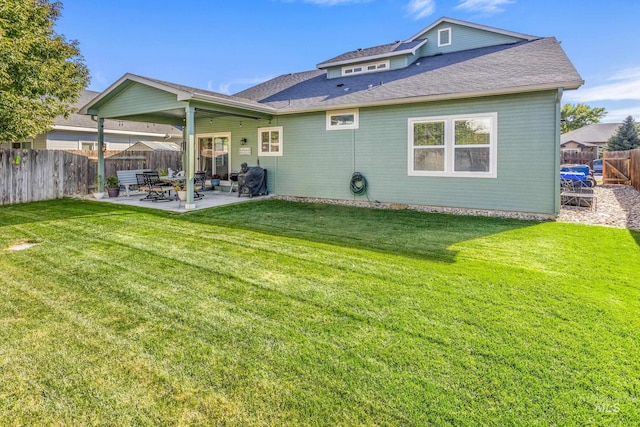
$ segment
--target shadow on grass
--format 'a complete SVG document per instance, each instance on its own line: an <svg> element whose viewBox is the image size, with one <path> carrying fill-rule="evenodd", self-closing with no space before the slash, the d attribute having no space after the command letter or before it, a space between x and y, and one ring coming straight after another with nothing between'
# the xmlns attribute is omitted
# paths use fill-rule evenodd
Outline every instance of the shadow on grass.
<svg viewBox="0 0 640 427"><path fill-rule="evenodd" d="M458 251L448 249L455 243L538 224L538 222L509 219L450 215L419 212L410 210L389 210L351 207L327 204L294 202L273 199L252 203L231 205L201 210L182 215L179 219L195 223L208 224L258 232L271 235L303 239L315 242L373 251L388 254L449 263L453 262Z"/></svg>
<svg viewBox="0 0 640 427"><path fill-rule="evenodd" d="M637 245L640 246L640 231L630 230L629 231L629 232L634 239Z"/></svg>
<svg viewBox="0 0 640 427"><path fill-rule="evenodd" d="M626 226L629 228L633 228L640 229L640 192L630 185L612 185L609 186L620 206L626 216ZM640 232L631 230L630 233L640 247Z"/></svg>
<svg viewBox="0 0 640 427"><path fill-rule="evenodd" d="M79 199L62 199L57 200L0 207L0 227L27 223L88 218L94 219L104 217L105 222L111 217L127 215L148 215L196 224L205 224L263 233L269 235L301 239L319 243L373 251L380 253L448 263L454 262L457 252L448 248L456 243L538 224L536 222L511 219L464 216L426 213L409 210L389 210L353 207L315 203L290 202L274 199L250 203L236 204L200 210L184 214L179 214L142 207L136 207L102 203Z"/></svg>
<svg viewBox="0 0 640 427"><path fill-rule="evenodd" d="M67 198L47 201L35 202L20 204L0 206L0 227L39 222L95 217L102 216L106 217L116 215L128 215L136 212L156 214L156 212L148 209L104 203L101 203L88 200Z"/></svg>

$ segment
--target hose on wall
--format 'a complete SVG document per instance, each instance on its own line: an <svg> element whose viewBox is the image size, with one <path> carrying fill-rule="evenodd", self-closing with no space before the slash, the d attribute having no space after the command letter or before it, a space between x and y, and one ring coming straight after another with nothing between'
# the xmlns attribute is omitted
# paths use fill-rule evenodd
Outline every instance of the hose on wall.
<svg viewBox="0 0 640 427"><path fill-rule="evenodd" d="M357 196L362 195L367 193L367 182L365 177L359 172L354 172L351 178L350 185L350 189L352 193Z"/></svg>

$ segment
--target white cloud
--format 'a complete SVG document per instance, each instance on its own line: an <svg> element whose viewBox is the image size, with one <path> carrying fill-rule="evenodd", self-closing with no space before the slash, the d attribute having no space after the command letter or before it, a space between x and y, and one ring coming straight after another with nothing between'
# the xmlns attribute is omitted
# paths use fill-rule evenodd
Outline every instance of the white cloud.
<svg viewBox="0 0 640 427"><path fill-rule="evenodd" d="M414 19L418 19L426 17L432 14L435 10L435 0L411 0L407 6L408 11L412 15Z"/></svg>
<svg viewBox="0 0 640 427"><path fill-rule="evenodd" d="M631 68L623 69L619 71L614 73L608 80L621 80L636 79L640 79L640 67L635 67Z"/></svg>
<svg viewBox="0 0 640 427"><path fill-rule="evenodd" d="M91 78L91 87L99 87L106 88L110 82L104 75L100 70L99 70L92 73Z"/></svg>
<svg viewBox="0 0 640 427"><path fill-rule="evenodd" d="M215 91L227 95L232 93L231 88L233 86L252 86L267 81L273 77L256 77L252 78L242 78L234 79L230 81L218 85L217 91L213 86L213 82L208 80L207 84L207 90L211 91ZM247 88L245 87L241 87L239 90ZM237 92L238 90L234 90L233 92Z"/></svg>
<svg viewBox="0 0 640 427"><path fill-rule="evenodd" d="M607 115L601 122L614 123L622 123L630 114L636 121L640 120L640 104L637 105L628 107L629 108L624 108L607 111Z"/></svg>
<svg viewBox="0 0 640 427"><path fill-rule="evenodd" d="M503 6L514 3L516 0L461 0L459 4L454 8L464 10L472 12L479 12L489 14L493 14L505 11L504 10Z"/></svg>
<svg viewBox="0 0 640 427"><path fill-rule="evenodd" d="M326 6L333 6L349 4L356 3L362 3L370 1L371 0L304 0L304 2L309 3Z"/></svg>
<svg viewBox="0 0 640 427"><path fill-rule="evenodd" d="M621 70L613 74L608 80L614 82L591 87L583 88L568 94L566 97L578 102L584 102L608 100L618 101L623 100L640 100L640 67L635 67Z"/></svg>

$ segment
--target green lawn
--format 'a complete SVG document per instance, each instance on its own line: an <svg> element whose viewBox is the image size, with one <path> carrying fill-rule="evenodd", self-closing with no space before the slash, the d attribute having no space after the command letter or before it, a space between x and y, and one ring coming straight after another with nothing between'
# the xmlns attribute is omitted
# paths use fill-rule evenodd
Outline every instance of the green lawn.
<svg viewBox="0 0 640 427"><path fill-rule="evenodd" d="M640 415L640 233L602 227L353 208L269 200L204 210L181 215L80 200L62 200L0 208L0 425L252 425L454 425L458 426L637 425ZM11 252L9 246L30 241L35 247Z"/></svg>

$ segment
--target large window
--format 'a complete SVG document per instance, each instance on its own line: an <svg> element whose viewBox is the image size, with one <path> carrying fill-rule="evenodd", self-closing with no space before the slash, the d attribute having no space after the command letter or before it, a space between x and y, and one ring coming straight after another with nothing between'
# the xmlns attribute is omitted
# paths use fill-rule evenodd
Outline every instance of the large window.
<svg viewBox="0 0 640 427"><path fill-rule="evenodd" d="M283 156L283 148L282 127L270 127L268 128L258 128L258 139L259 143L258 150L260 156Z"/></svg>
<svg viewBox="0 0 640 427"><path fill-rule="evenodd" d="M497 174L496 162L497 156L497 113L478 114L440 117L409 118L409 175L420 176L454 176L495 178Z"/></svg>

